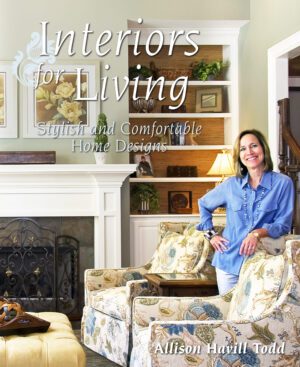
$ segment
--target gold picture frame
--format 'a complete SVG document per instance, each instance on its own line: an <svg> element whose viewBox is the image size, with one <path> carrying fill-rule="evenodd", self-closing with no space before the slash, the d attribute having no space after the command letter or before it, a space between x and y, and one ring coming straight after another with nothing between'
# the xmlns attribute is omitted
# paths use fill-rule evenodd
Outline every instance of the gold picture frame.
<svg viewBox="0 0 300 367"><path fill-rule="evenodd" d="M87 61L74 61L74 63L60 61L58 59L57 64L44 65L39 73L34 73L33 79L36 84L37 75L39 75L39 82L37 88L33 86L22 86L22 101L23 111L22 115L23 127L23 138L51 138L55 137L43 132L48 131L55 131L54 128L61 127L61 133L59 138L74 138L81 130L80 137L91 137L95 128L97 120L97 116L100 111L100 103L99 99L90 101L82 100L77 100L78 89L80 88L80 98L94 98L97 94L99 97L100 67L99 62ZM43 77L49 75L49 71L53 72L54 77L50 82L43 83ZM80 87L77 87L77 69L81 69L80 74Z"/></svg>
<svg viewBox="0 0 300 367"><path fill-rule="evenodd" d="M223 112L223 88L221 87L208 87L206 88L202 88L197 90L196 95L196 113L208 113L213 112L218 113Z"/></svg>
<svg viewBox="0 0 300 367"><path fill-rule="evenodd" d="M12 73L12 62L6 61L0 61L0 138L18 138L18 119L17 121L18 111L17 81Z"/></svg>

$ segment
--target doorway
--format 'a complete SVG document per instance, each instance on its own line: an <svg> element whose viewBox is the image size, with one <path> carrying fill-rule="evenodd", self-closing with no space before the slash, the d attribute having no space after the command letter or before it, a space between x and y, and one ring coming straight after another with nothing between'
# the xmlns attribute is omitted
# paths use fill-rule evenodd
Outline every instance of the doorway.
<svg viewBox="0 0 300 367"><path fill-rule="evenodd" d="M300 31L276 44L268 50L268 135L270 147L272 147L271 154L275 170L278 170L278 153L279 131L279 117L277 101L284 98L289 98L289 60L293 59L300 56Z"/></svg>

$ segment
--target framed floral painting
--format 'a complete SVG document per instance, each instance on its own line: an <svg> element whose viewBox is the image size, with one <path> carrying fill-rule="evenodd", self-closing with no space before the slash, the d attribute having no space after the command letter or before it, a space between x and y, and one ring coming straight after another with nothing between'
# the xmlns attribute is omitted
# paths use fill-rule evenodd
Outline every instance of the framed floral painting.
<svg viewBox="0 0 300 367"><path fill-rule="evenodd" d="M17 90L17 82L16 78L12 74L12 63L7 61L0 61L0 138L16 138L18 134L17 128L18 124L17 116L18 112L17 107L18 107Z"/></svg>
<svg viewBox="0 0 300 367"><path fill-rule="evenodd" d="M23 137L28 138L75 138L90 137L96 124L100 103L96 95L99 95L99 82L100 76L99 67L99 63L82 64L78 62L73 64L63 63L60 60L59 65L43 65L33 74L34 86L24 86L22 98L23 106ZM93 100L85 100L88 98Z"/></svg>

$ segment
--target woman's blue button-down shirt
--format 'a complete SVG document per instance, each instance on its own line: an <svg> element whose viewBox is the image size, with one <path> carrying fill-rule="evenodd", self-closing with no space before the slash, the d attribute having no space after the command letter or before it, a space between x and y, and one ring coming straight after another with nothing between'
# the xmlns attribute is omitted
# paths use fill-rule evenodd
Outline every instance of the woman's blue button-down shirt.
<svg viewBox="0 0 300 367"><path fill-rule="evenodd" d="M219 207L226 207L226 225L222 236L230 242L227 245L228 249L223 253L215 252L212 264L216 267L229 273L238 275L245 256L239 254L240 245L249 232L257 228L264 228L268 230L269 237L276 238L289 232L291 227L292 221L294 201L294 189L292 181L288 176L278 173L269 171L264 173L261 181L258 187L254 189L248 184L248 175L242 178L232 177L228 179L209 192L199 200L200 216L201 222L197 227L198 230L207 230L213 228L212 217L212 212Z"/></svg>

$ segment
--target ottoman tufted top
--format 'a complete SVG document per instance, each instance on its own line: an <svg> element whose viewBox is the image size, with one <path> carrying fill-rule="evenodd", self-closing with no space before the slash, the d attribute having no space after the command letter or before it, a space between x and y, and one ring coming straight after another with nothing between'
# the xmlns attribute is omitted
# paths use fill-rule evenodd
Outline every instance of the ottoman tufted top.
<svg viewBox="0 0 300 367"><path fill-rule="evenodd" d="M66 315L54 312L42 312L40 313L30 313L33 315L46 320L50 322L51 324L47 332L43 333L35 333L24 335L13 335L4 337L0 337L0 367L22 367L26 366L35 367L85 367L85 354L82 348L72 330L71 325Z"/></svg>

